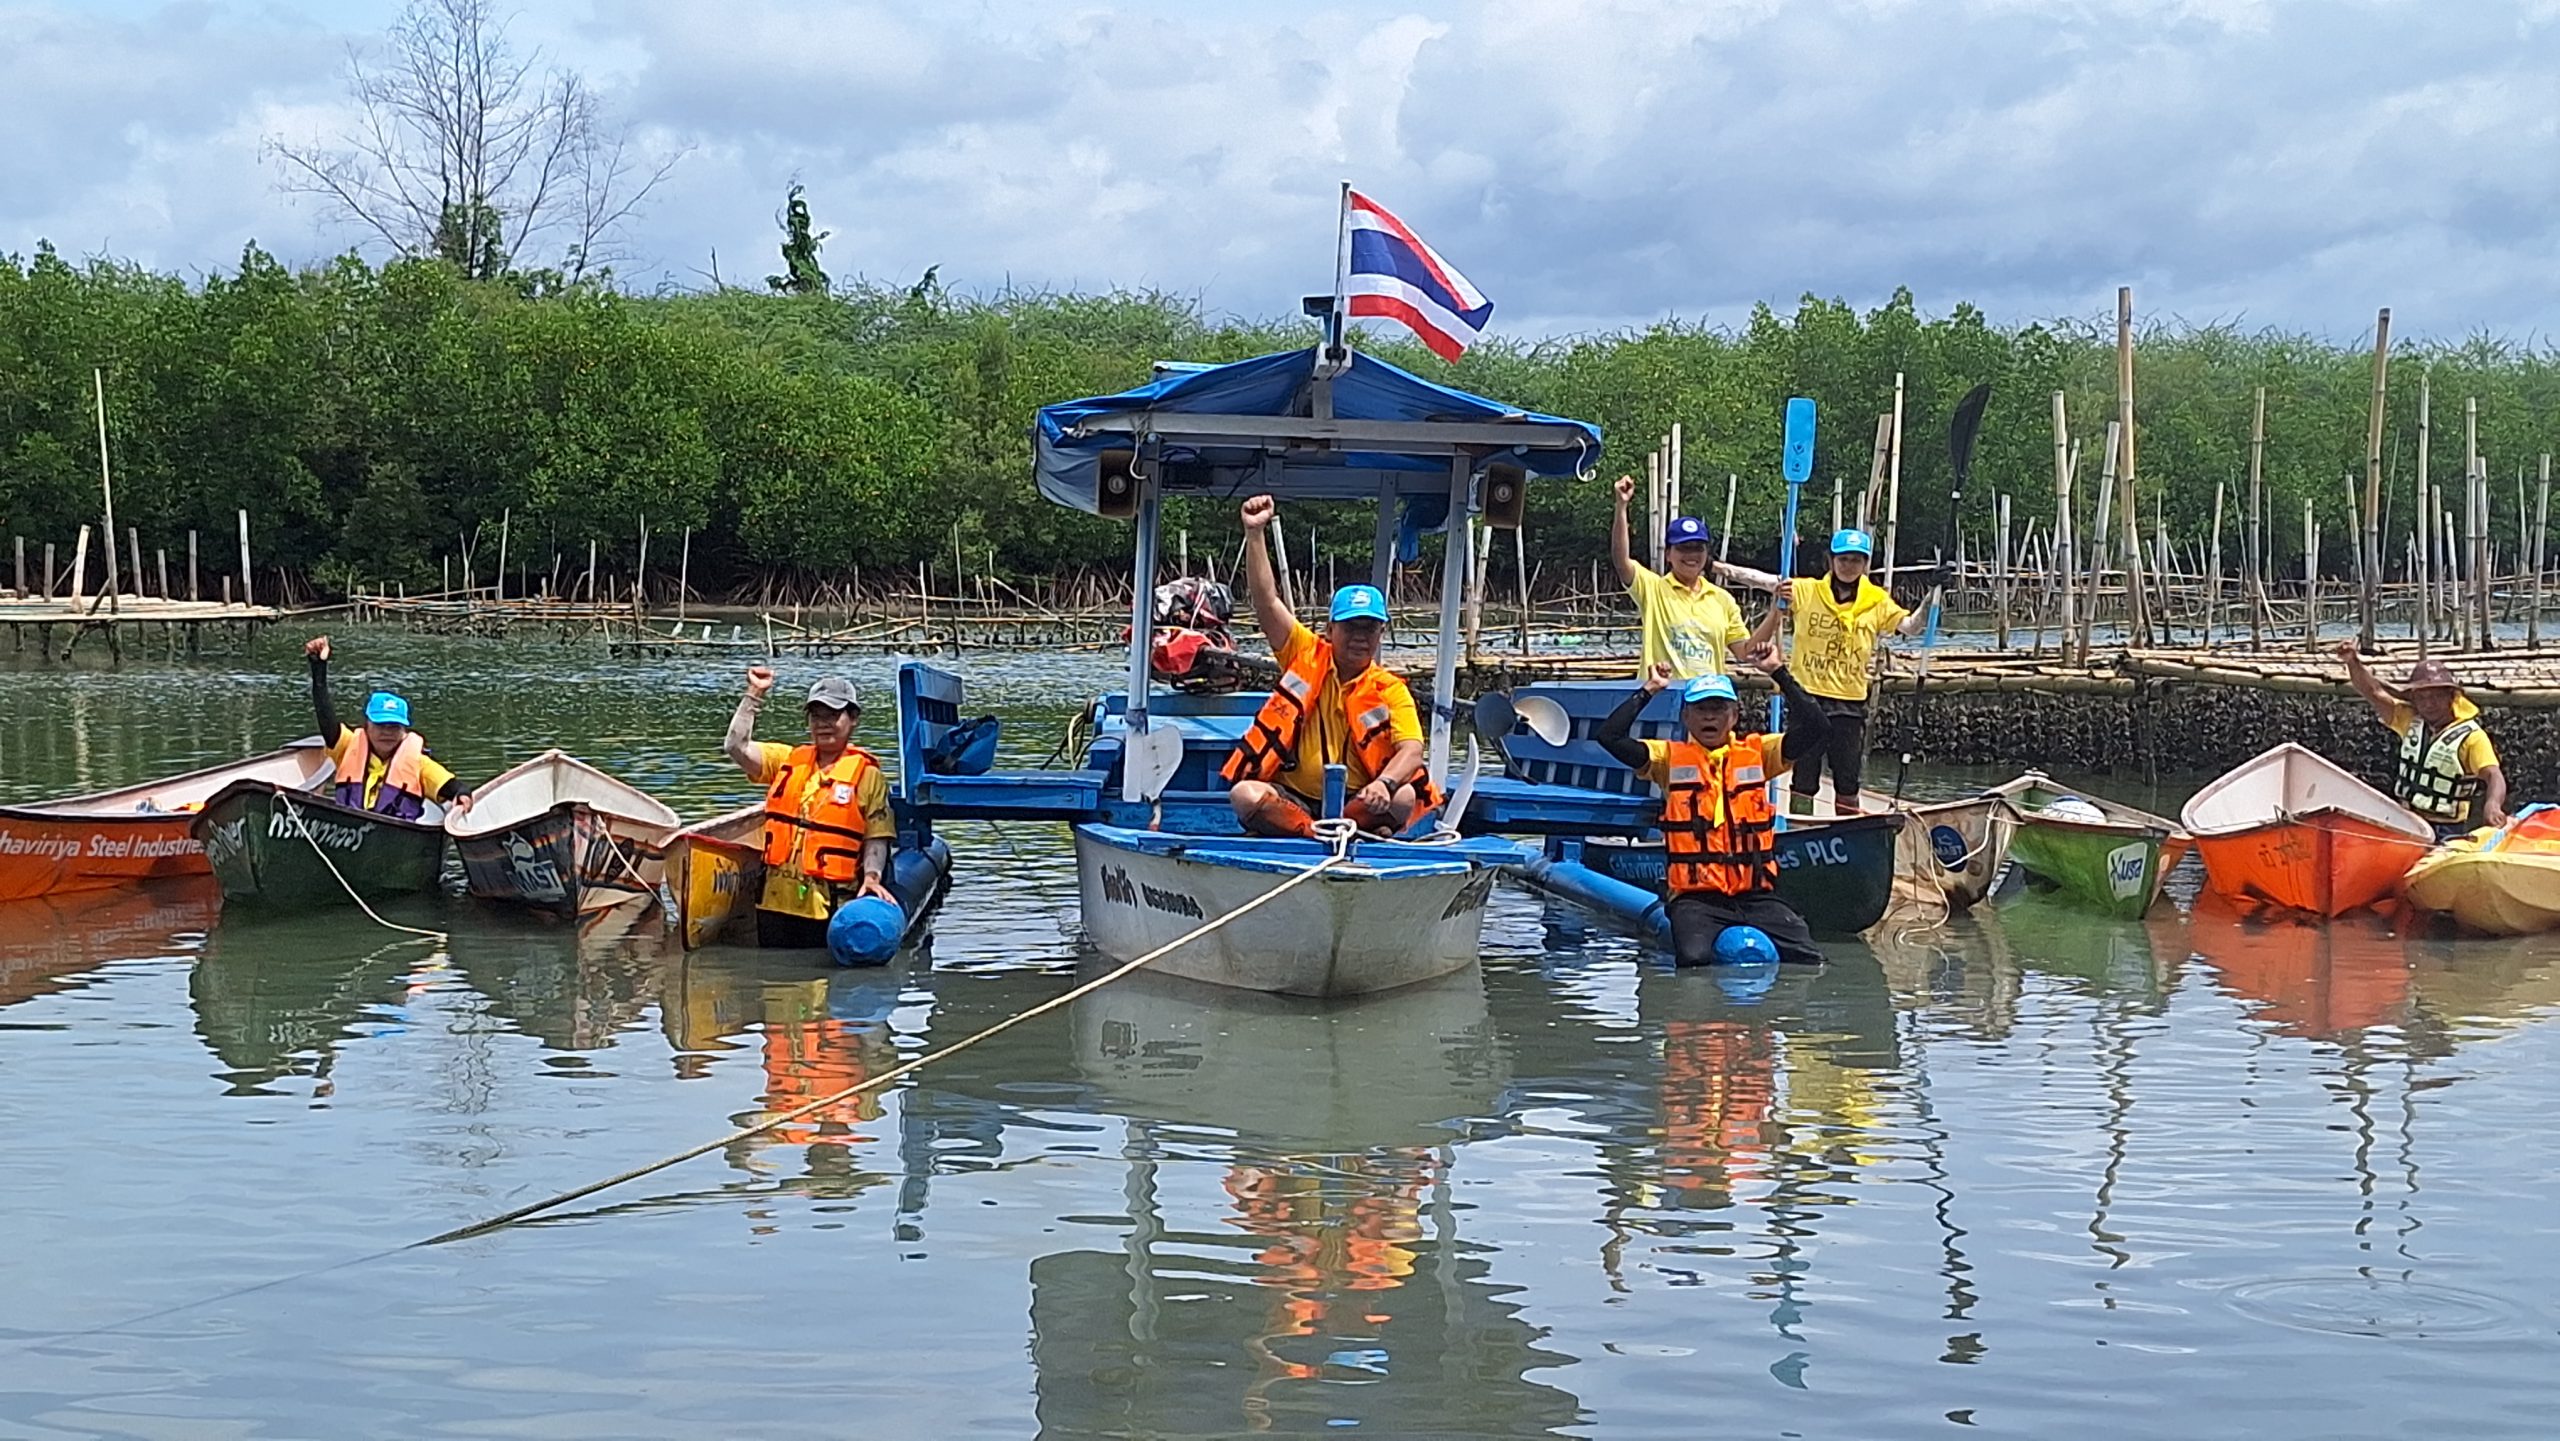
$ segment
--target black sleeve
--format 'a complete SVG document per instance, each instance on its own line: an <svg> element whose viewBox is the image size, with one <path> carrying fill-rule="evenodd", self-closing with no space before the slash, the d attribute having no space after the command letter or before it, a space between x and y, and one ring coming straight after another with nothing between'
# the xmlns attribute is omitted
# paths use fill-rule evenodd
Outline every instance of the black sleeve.
<svg viewBox="0 0 2560 1441"><path fill-rule="evenodd" d="M314 717L320 739L324 746L334 746L338 741L342 727L335 711L328 684L327 661L316 656L309 658L309 666Z"/></svg>
<svg viewBox="0 0 2560 1441"><path fill-rule="evenodd" d="M470 788L464 784L459 775L450 778L446 784L433 799L440 803L448 803L457 797L470 794Z"/></svg>
<svg viewBox="0 0 2560 1441"><path fill-rule="evenodd" d="M1789 749L1789 760L1794 759L1794 747L1819 745L1831 729L1828 714L1811 695L1802 688L1788 667L1780 666L1770 677L1787 704L1787 735L1794 737Z"/></svg>
<svg viewBox="0 0 2560 1441"><path fill-rule="evenodd" d="M1632 727L1653 693L1639 687L1593 729L1592 739L1614 758L1631 769L1641 770L1649 760L1644 742L1632 736Z"/></svg>

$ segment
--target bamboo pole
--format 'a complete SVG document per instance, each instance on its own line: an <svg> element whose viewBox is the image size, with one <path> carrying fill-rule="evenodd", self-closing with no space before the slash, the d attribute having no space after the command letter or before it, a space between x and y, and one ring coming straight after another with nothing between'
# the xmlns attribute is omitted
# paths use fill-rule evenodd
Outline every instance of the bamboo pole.
<svg viewBox="0 0 2560 1441"><path fill-rule="evenodd" d="M2243 563L2248 571L2243 596L2249 608L2252 649L2261 648L2267 602L2265 513L2263 483L2263 461L2265 442L2266 388L2258 385L2255 392L2251 430L2248 481L2249 490L2246 532L2243 547Z"/></svg>
<svg viewBox="0 0 2560 1441"><path fill-rule="evenodd" d="M1996 497L1998 533L1994 562L1995 616L1995 644L2004 651L2009 646L2010 608L2009 588L2011 501L2007 492L2001 492Z"/></svg>
<svg viewBox="0 0 2560 1441"><path fill-rule="evenodd" d="M71 575L71 599L75 609L83 608L86 597L86 564L89 545L90 526L84 524L79 527L76 536Z"/></svg>
<svg viewBox="0 0 2560 1441"><path fill-rule="evenodd" d="M1718 557L1719 561L1729 559L1730 544L1735 512L1739 476L1729 471L1727 495L1724 507L1722 528L1718 531L1719 548Z"/></svg>
<svg viewBox="0 0 2560 1441"><path fill-rule="evenodd" d="M2318 603L2318 556L2319 538L2313 501L2306 496L2303 505L2304 542L2303 568L2305 649L2317 652L2318 647L2319 608Z"/></svg>
<svg viewBox="0 0 2560 1441"><path fill-rule="evenodd" d="M1893 417L1890 410L1877 415L1871 451L1871 465L1867 486L1861 494L1855 514L1855 526L1862 531L1871 531L1878 506L1883 501L1885 480L1893 438ZM1835 505L1835 529L1839 529L1837 511Z"/></svg>
<svg viewBox="0 0 2560 1441"><path fill-rule="evenodd" d="M95 413L98 441L104 521L100 534L104 556L106 605L111 616L117 609L118 572L114 534L116 527L109 459L107 420L104 405L103 367L93 367L96 405Z"/></svg>
<svg viewBox="0 0 2560 1441"><path fill-rule="evenodd" d="M2457 602L2461 591L2460 556L2456 524L2451 507L2440 502L2438 514L2441 551L2442 592L2440 598L2443 612L2448 618L2448 636L2459 649L2468 649L2470 644L2468 609Z"/></svg>
<svg viewBox="0 0 2560 1441"><path fill-rule="evenodd" d="M1648 517L1647 552L1650 558L1650 568L1659 573L1665 568L1664 534L1669 519L1661 452L1658 446L1648 457L1647 481Z"/></svg>
<svg viewBox="0 0 2560 1441"><path fill-rule="evenodd" d="M2538 648L2540 616L2542 612L2551 480L2551 452L2541 454L2535 514L2536 519L2529 547L2532 558L2532 575L2530 587L2530 602L2527 614L2527 644L2529 649Z"/></svg>
<svg viewBox="0 0 2560 1441"><path fill-rule="evenodd" d="M1683 442L1683 424L1675 420L1667 441L1667 469L1669 509L1673 517L1682 514Z"/></svg>
<svg viewBox="0 0 2560 1441"><path fill-rule="evenodd" d="M2127 566L2128 635L2134 643L2148 646L2153 634L2144 595L2138 528L2133 351L2133 314L2131 286L2121 286L2118 295L2117 362L2118 423L2121 429L2118 494Z"/></svg>
<svg viewBox="0 0 2560 1441"><path fill-rule="evenodd" d="M187 558L188 598L191 603L201 603L198 554L198 532L191 527L187 533Z"/></svg>
<svg viewBox="0 0 2560 1441"><path fill-rule="evenodd" d="M2390 311L2386 306L2378 311L2372 368L2361 541L2359 555L2359 644L2368 653L2375 648L2381 562L2380 517L2382 494L2382 439L2384 430L2389 352Z"/></svg>
<svg viewBox="0 0 2560 1441"><path fill-rule="evenodd" d="M2101 462L2100 489L2093 519L2094 540L2090 548L2088 602L2082 613L2080 650L2084 660L2088 653L2102 589L2107 553L2107 530L2111 516L2110 502L2116 491L2116 471L2121 437L2119 421L2111 420L2107 423Z"/></svg>
<svg viewBox="0 0 2560 1441"><path fill-rule="evenodd" d="M2055 523L2053 569L2060 574L2059 616L2060 648L2065 655L2079 660L2085 656L2074 656L2074 585L2072 551L2074 524L2072 501L2073 468L2068 435L2065 392L2057 389L2051 393L2051 413L2054 448Z"/></svg>
<svg viewBox="0 0 2560 1441"><path fill-rule="evenodd" d="M21 598L26 596L28 589L28 577L25 539L23 535L13 535L14 574L13 592Z"/></svg>
<svg viewBox="0 0 2560 1441"><path fill-rule="evenodd" d="M2225 492L2225 485L2217 480L2215 492L2213 518L2206 567L2202 646L2209 649L2215 644L2217 615L2222 576L2222 538Z"/></svg>
<svg viewBox="0 0 2560 1441"><path fill-rule="evenodd" d="M2484 650L2494 648L2489 601L2491 591L2487 550L2487 484L2485 464L2477 449L2477 423L2478 405L2476 397L2465 398L2465 450L2466 454L2468 542L2467 568L2477 645Z"/></svg>
<svg viewBox="0 0 2560 1441"><path fill-rule="evenodd" d="M1888 458L1887 485L1887 507L1883 541L1883 571L1888 587L1892 583L1896 566L1896 551L1899 522L1899 496L1904 436L1905 381L1903 371L1895 373L1893 406L1891 413L1891 442Z"/></svg>
<svg viewBox="0 0 2560 1441"><path fill-rule="evenodd" d="M251 607L255 605L253 592L249 518L245 508L237 509L240 595L241 605Z"/></svg>
<svg viewBox="0 0 2560 1441"><path fill-rule="evenodd" d="M680 555L679 593L677 600L677 620L680 625L685 621L689 594L689 566L691 529L689 525L684 531Z"/></svg>
<svg viewBox="0 0 2560 1441"><path fill-rule="evenodd" d="M2418 560L2415 580L2418 597L2417 613L2413 623L2417 632L2419 656L2428 656L2435 629L2436 611L2434 589L2435 523L2436 508L2430 473L2431 411L2431 373L2422 369L2418 419L2416 505L2413 515L2413 530Z"/></svg>
<svg viewBox="0 0 2560 1441"><path fill-rule="evenodd" d="M494 599L504 602L504 579L511 536L511 506L502 508L501 542L498 552L494 580L495 584ZM593 542L591 540L590 578L588 600L593 601Z"/></svg>

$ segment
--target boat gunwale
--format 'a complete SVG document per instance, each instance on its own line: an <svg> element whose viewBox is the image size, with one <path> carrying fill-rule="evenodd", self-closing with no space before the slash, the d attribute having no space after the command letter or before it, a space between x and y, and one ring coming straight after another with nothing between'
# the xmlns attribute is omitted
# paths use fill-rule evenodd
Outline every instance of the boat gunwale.
<svg viewBox="0 0 2560 1441"><path fill-rule="evenodd" d="M254 767L304 751L329 752L316 736L300 739L267 752L193 770L101 790L34 801L0 803L0 820L114 822L188 820L198 812L176 811L147 812L75 810L70 808L130 798L146 798L169 787L237 772L226 784L209 793L204 804L238 782L264 779L248 772ZM299 794L318 794L293 787L281 787Z"/></svg>

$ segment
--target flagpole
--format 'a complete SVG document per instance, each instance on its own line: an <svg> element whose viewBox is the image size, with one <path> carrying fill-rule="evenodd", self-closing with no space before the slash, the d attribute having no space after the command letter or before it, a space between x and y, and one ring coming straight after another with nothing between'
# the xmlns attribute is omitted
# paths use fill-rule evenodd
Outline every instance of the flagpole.
<svg viewBox="0 0 2560 1441"><path fill-rule="evenodd" d="M1339 186L1336 279L1333 308L1329 321L1329 347L1335 354L1328 355L1328 360L1348 366L1347 296L1351 257L1348 218L1351 183L1345 179Z"/></svg>

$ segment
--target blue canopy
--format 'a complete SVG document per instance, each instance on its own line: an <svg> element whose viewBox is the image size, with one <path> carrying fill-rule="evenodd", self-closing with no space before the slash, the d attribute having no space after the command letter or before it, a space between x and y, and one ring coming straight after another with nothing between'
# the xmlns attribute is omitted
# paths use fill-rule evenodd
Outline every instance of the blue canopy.
<svg viewBox="0 0 2560 1441"><path fill-rule="evenodd" d="M1536 476L1567 477L1590 472L1601 456L1601 432L1588 423L1531 413L1423 379L1369 355L1353 352L1347 368L1329 377L1318 374L1318 351L1312 347L1218 366L1173 368L1149 384L1119 394L1052 404L1037 412L1034 462L1040 492L1053 502L1096 513L1106 474L1126 475L1131 468L1160 479L1163 493L1238 496L1267 492L1283 499L1371 499L1382 493L1449 495L1453 456L1466 455L1475 470L1506 462Z"/></svg>

